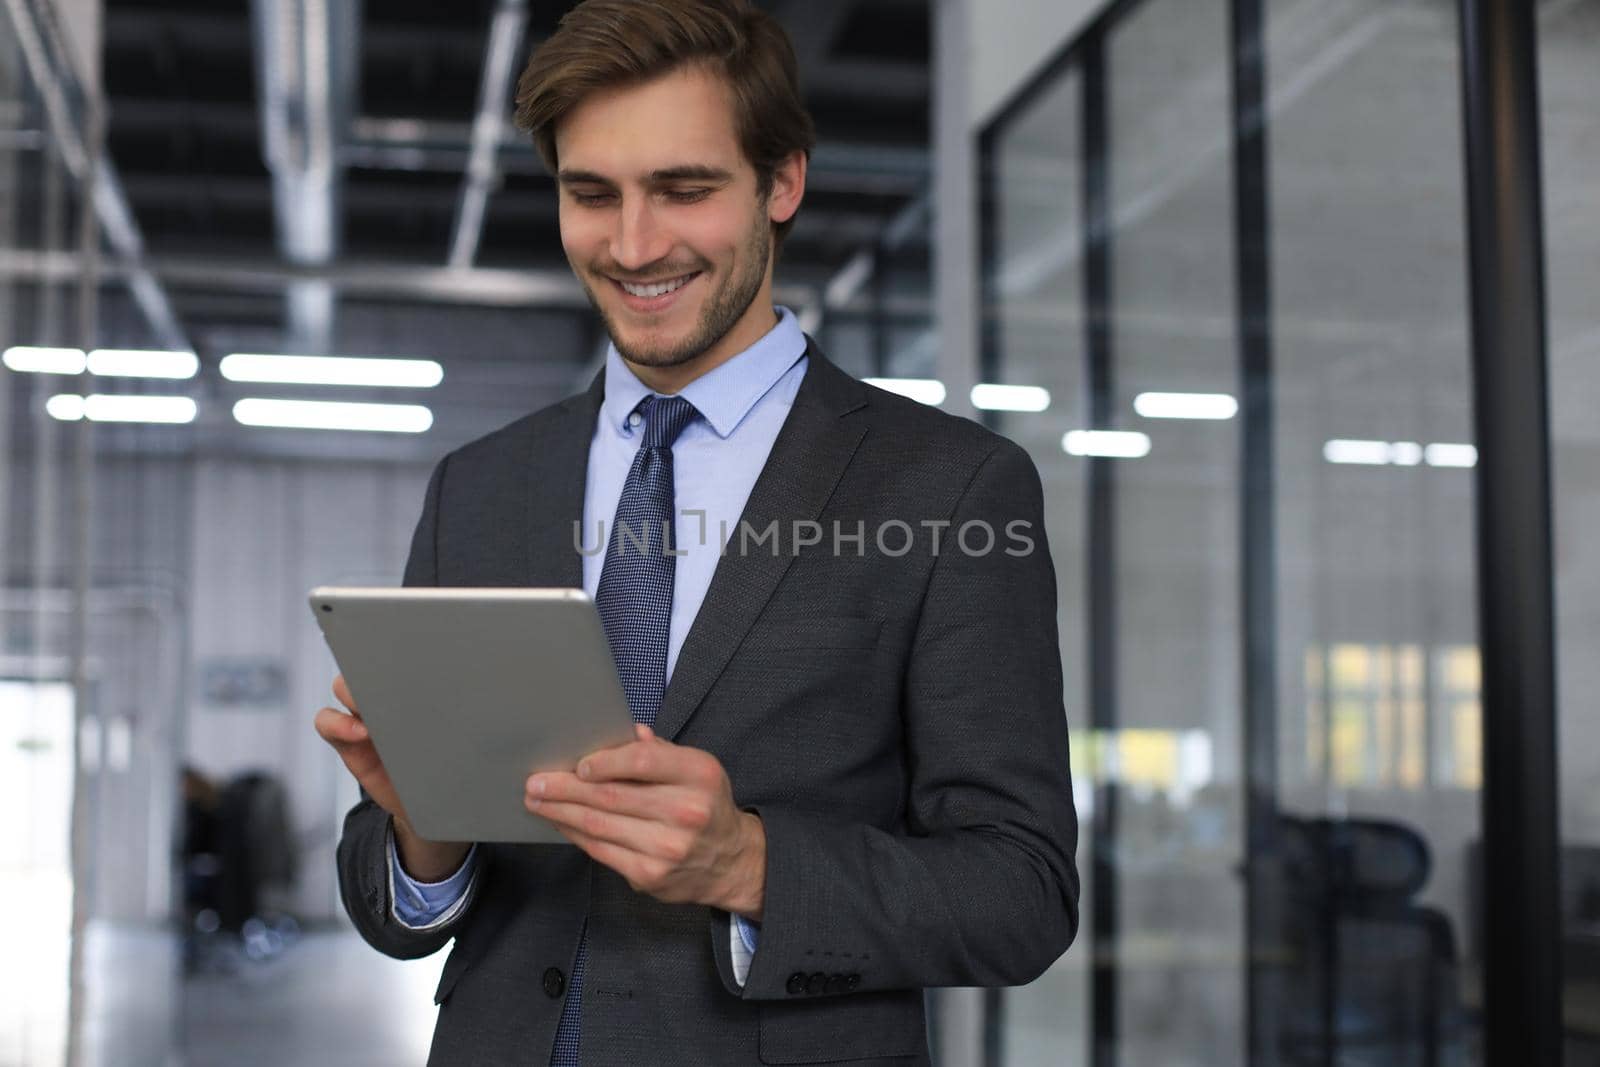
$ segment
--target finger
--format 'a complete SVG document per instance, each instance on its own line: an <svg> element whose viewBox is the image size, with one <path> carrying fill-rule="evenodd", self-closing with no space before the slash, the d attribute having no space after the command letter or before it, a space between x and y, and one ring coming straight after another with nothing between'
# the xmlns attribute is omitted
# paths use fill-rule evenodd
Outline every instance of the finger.
<svg viewBox="0 0 1600 1067"><path fill-rule="evenodd" d="M635 736L637 741L647 741L655 737L653 730L647 725L639 723L635 725Z"/></svg>
<svg viewBox="0 0 1600 1067"><path fill-rule="evenodd" d="M531 811L535 811L548 793L557 792L561 794L560 799L571 800L573 795L566 783L578 781L573 774L562 772L540 772L530 775L525 781L525 806Z"/></svg>
<svg viewBox="0 0 1600 1067"><path fill-rule="evenodd" d="M588 781L627 780L641 782L673 783L697 780L703 769L700 765L703 753L657 740L639 741L592 753L581 760L575 770L579 778Z"/></svg>
<svg viewBox="0 0 1600 1067"><path fill-rule="evenodd" d="M364 723L353 716L330 707L324 707L317 714L314 721L314 726L318 734L327 742L336 746L362 743L369 741L369 732Z"/></svg>
<svg viewBox="0 0 1600 1067"><path fill-rule="evenodd" d="M351 713L359 717L355 701L342 673L335 678L333 685L333 691L337 700L348 708Z"/></svg>
<svg viewBox="0 0 1600 1067"><path fill-rule="evenodd" d="M366 785L371 775L383 773L382 762L366 732L364 724L345 713L332 708L324 708L318 714L314 724L318 734L334 749L350 773Z"/></svg>
<svg viewBox="0 0 1600 1067"><path fill-rule="evenodd" d="M697 812L706 808L706 804L688 790L677 786L613 781L596 783L586 782L568 774L534 775L527 784L526 798L531 810L544 802L561 802L579 804L604 811L655 821L672 821L693 825Z"/></svg>
<svg viewBox="0 0 1600 1067"><path fill-rule="evenodd" d="M544 801L534 813L560 827L565 827L597 842L605 842L630 851L652 856L661 855L665 850L668 831L662 824L573 803Z"/></svg>

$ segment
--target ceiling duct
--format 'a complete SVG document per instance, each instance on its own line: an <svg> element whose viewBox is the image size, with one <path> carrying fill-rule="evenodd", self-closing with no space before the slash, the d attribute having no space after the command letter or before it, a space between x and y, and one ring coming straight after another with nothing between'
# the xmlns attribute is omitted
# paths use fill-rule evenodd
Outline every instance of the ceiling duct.
<svg viewBox="0 0 1600 1067"><path fill-rule="evenodd" d="M342 173L337 146L352 113L358 71L360 0L252 0L252 12L264 160L272 176L277 240L282 258L295 267L323 267L335 261L340 245L339 200ZM298 280L286 288L286 348L309 353L328 351L334 339L335 288L323 280Z"/></svg>

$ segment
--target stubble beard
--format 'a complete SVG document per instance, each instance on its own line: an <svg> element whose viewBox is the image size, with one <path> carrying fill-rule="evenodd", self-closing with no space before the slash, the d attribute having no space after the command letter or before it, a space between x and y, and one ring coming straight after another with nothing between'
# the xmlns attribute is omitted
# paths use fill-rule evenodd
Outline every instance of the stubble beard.
<svg viewBox="0 0 1600 1067"><path fill-rule="evenodd" d="M771 225L763 218L752 230L740 257L744 265L713 293L702 309L696 328L683 342L669 348L649 347L632 344L622 338L617 323L586 280L583 284L589 300L600 316L608 334L619 353L630 363L655 368L677 367L690 362L717 344L742 318L754 301L763 284L773 245Z"/></svg>

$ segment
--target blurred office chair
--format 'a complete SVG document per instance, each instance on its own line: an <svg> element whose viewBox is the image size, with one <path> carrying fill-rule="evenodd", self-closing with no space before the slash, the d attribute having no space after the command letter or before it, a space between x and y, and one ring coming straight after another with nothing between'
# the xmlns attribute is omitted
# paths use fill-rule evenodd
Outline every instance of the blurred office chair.
<svg viewBox="0 0 1600 1067"><path fill-rule="evenodd" d="M217 837L221 862L218 908L222 929L240 933L249 919L261 916L264 889L291 887L296 877L296 857L290 832L287 799L282 784L275 778L262 772L249 772L236 777L222 789L218 813Z"/></svg>
<svg viewBox="0 0 1600 1067"><path fill-rule="evenodd" d="M219 789L192 768L184 768L185 823L182 850L185 898L183 957L185 974L232 973L241 967L275 958L299 938L300 925L279 903L293 887L298 871L298 857L291 831L286 793L278 779L258 771L239 775Z"/></svg>
<svg viewBox="0 0 1600 1067"><path fill-rule="evenodd" d="M1420 1065L1430 1067L1459 1061L1465 1026L1459 994L1459 966L1454 934L1447 916L1414 900L1430 876L1431 856L1422 835L1400 823L1368 819L1279 818L1282 938L1286 954L1279 991L1278 1035L1281 1055L1288 1064Z"/></svg>

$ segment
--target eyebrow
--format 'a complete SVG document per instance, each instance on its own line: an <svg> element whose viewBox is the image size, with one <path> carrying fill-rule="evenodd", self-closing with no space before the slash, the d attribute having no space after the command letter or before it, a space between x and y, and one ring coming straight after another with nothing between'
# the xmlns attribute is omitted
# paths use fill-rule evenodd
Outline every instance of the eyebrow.
<svg viewBox="0 0 1600 1067"><path fill-rule="evenodd" d="M648 181L652 184L664 184L682 181L699 181L715 183L726 183L733 180L732 173L724 169L706 165L688 164L658 169L649 174ZM614 187L615 183L610 179L595 172L563 168L557 175L559 183L564 185L587 184Z"/></svg>
<svg viewBox="0 0 1600 1067"><path fill-rule="evenodd" d="M656 170L649 177L653 183L664 183L691 180L717 183L731 181L733 177L731 173L723 169L705 165L684 165Z"/></svg>

